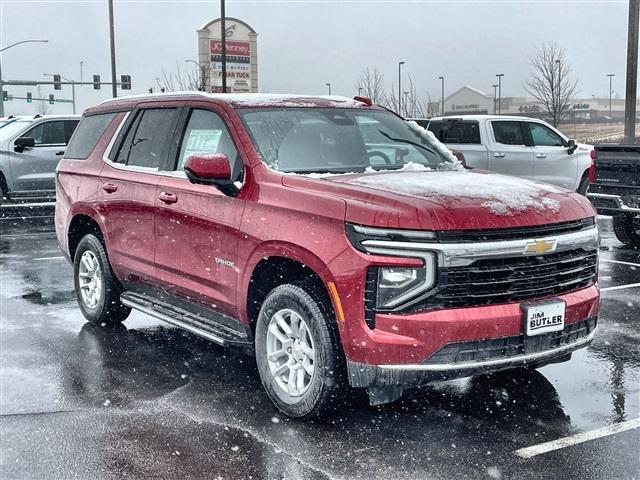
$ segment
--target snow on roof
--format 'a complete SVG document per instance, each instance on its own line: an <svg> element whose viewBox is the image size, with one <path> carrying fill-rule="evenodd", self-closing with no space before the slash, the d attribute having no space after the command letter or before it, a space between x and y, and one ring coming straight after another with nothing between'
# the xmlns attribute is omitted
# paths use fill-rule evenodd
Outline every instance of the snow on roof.
<svg viewBox="0 0 640 480"><path fill-rule="evenodd" d="M341 96L286 94L240 93L211 93L191 91L184 91L180 92L170 92L154 94L144 94L125 96L105 100L100 103L102 105L125 100L166 99L172 97L193 96L197 96L219 101L227 102L239 107L256 107L265 106L298 107L302 106L317 107L315 106L330 107L355 108L364 106L366 105L362 102Z"/></svg>

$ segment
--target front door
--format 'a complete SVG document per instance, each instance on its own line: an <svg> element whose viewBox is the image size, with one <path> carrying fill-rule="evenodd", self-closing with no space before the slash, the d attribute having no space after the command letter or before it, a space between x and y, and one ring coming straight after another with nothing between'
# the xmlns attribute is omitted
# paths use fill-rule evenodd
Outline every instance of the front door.
<svg viewBox="0 0 640 480"><path fill-rule="evenodd" d="M237 318L236 295L239 269L237 255L238 233L245 202L239 198L225 195L214 186L190 183L184 172L184 164L189 156L196 153L225 153L230 160L233 179L241 183L243 176L243 162L230 131L226 125L224 112L212 110L210 106L199 107L195 104L184 119L185 124L173 168L172 176L164 177L163 182L156 190L156 248L155 259L158 277L171 295L193 300L205 307L216 310L231 317Z"/></svg>
<svg viewBox="0 0 640 480"><path fill-rule="evenodd" d="M490 170L498 173L531 179L534 179L534 168L533 149L526 145L524 130L520 121L494 120L490 122L493 139L491 150L489 154Z"/></svg>
<svg viewBox="0 0 640 480"><path fill-rule="evenodd" d="M577 155L569 155L567 150L566 141L556 132L547 126L537 122L526 122L526 127L529 131L533 145L534 155L534 175L535 179L543 182L549 183L572 190L576 189L577 163Z"/></svg>
<svg viewBox="0 0 640 480"><path fill-rule="evenodd" d="M11 169L14 181L14 191L55 191L55 170L77 125L80 120L52 120L39 123L20 136L23 137L31 137L34 141L34 147L27 147L21 152L11 152Z"/></svg>

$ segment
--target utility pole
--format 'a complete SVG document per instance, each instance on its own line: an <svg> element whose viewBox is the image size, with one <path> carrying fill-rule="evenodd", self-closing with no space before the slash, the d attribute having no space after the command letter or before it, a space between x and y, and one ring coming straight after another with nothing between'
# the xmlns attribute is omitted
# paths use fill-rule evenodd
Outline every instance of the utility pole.
<svg viewBox="0 0 640 480"><path fill-rule="evenodd" d="M398 64L398 115L402 115L402 98L401 79L401 68L403 64L404 66L405 61L400 61Z"/></svg>
<svg viewBox="0 0 640 480"><path fill-rule="evenodd" d="M612 116L612 78L616 75L614 74L608 74L605 76L609 77L610 88L609 89L609 117L611 120Z"/></svg>
<svg viewBox="0 0 640 480"><path fill-rule="evenodd" d="M444 87L445 77L443 76L439 76L441 77L437 77L441 80L441 115L444 116L445 107L444 102Z"/></svg>
<svg viewBox="0 0 640 480"><path fill-rule="evenodd" d="M634 143L635 141L637 87L638 61L638 44L640 16L640 0L629 0L628 44L627 49L626 81L625 110L625 143Z"/></svg>
<svg viewBox="0 0 640 480"><path fill-rule="evenodd" d="M83 80L83 67L84 61L80 61L80 81L82 84Z"/></svg>
<svg viewBox="0 0 640 480"><path fill-rule="evenodd" d="M221 0L221 44L222 66L222 92L227 94L227 76L226 53L226 29L225 6L225 0Z"/></svg>
<svg viewBox="0 0 640 480"><path fill-rule="evenodd" d="M494 88L493 107L493 112L494 116L496 113L497 103L497 89L499 85L497 84L493 84L492 87Z"/></svg>
<svg viewBox="0 0 640 480"><path fill-rule="evenodd" d="M505 74L500 73L495 75L497 76L499 81L498 86L498 115L502 114L501 113L501 80L504 75Z"/></svg>
<svg viewBox="0 0 640 480"><path fill-rule="evenodd" d="M560 123L560 111L562 107L561 102L561 60L556 58L555 62L558 66L557 90L556 98L555 117L556 117L554 125L555 126Z"/></svg>
<svg viewBox="0 0 640 480"><path fill-rule="evenodd" d="M410 92L409 91L405 91L403 92L404 98L404 115L402 115L406 117L409 116L408 101L408 96Z"/></svg>
<svg viewBox="0 0 640 480"><path fill-rule="evenodd" d="M112 96L113 98L117 97L116 72L115 42L114 33L114 25L113 4L113 0L108 0L109 20L110 46L111 77L112 85Z"/></svg>

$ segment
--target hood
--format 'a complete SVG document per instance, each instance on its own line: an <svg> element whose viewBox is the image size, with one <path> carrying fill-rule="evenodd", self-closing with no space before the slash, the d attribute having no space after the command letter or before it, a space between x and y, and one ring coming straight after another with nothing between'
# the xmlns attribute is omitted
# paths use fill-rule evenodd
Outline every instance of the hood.
<svg viewBox="0 0 640 480"><path fill-rule="evenodd" d="M315 184L322 182L324 193L341 196L347 203L346 220L354 223L374 226L416 229L451 230L501 228L539 225L581 219L595 214L588 200L582 196L554 186L488 172L463 170L459 171L392 171L328 176L318 180L308 180ZM297 183L294 176L285 176L283 184L293 186Z"/></svg>

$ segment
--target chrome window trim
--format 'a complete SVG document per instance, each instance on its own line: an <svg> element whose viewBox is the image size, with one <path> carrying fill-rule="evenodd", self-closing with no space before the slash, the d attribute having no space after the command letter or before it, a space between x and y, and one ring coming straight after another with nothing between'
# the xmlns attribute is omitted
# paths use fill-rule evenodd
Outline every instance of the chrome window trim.
<svg viewBox="0 0 640 480"><path fill-rule="evenodd" d="M485 242L449 244L436 243L401 242L382 240L363 240L362 244L368 253L374 254L424 258L423 255L428 252L436 252L439 267L449 267L468 266L478 259L489 258L532 256L532 253L525 253L527 245L537 240L556 241L556 247L552 252L559 252L581 248L593 250L597 250L599 243L599 233L596 225L593 228L561 235L547 237Z"/></svg>
<svg viewBox="0 0 640 480"><path fill-rule="evenodd" d="M621 210L631 212L640 213L640 208L630 207L625 204L624 201L620 195L609 194L595 193L588 193L587 196L589 198L598 198L615 201L617 206ZM606 206L601 208L607 208Z"/></svg>
<svg viewBox="0 0 640 480"><path fill-rule="evenodd" d="M443 372L461 370L469 370L487 367L497 367L508 364L515 363L527 363L550 357L556 356L560 353L577 349L591 342L598 328L596 327L587 337L570 344L541 352L530 353L507 358L472 362L439 364L418 364L396 365L377 365L377 367L384 370L405 371Z"/></svg>

